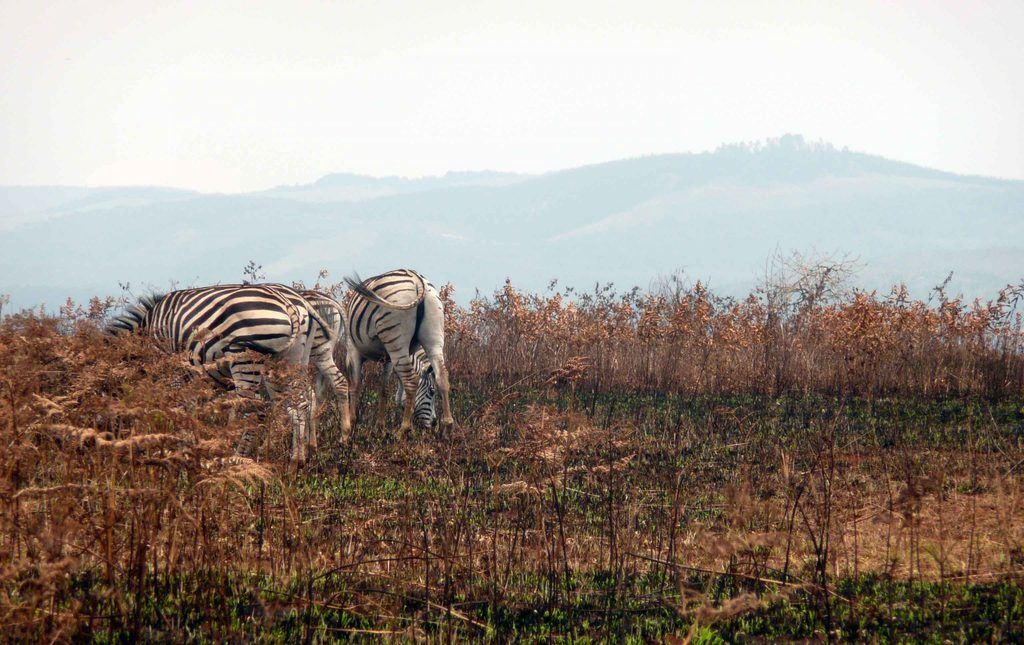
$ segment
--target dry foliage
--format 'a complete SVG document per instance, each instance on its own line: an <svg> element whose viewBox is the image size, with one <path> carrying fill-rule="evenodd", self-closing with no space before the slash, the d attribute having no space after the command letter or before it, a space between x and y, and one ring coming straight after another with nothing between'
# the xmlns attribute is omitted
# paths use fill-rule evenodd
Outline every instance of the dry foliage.
<svg viewBox="0 0 1024 645"><path fill-rule="evenodd" d="M90 322L104 315L104 303L54 319L24 314L0 322L0 435L6 447L0 480L0 622L9 638L65 640L107 632L139 638L175 639L187 629L210 638L252 638L280 625L289 639L352 635L418 637L494 636L528 612L562 610L606 625L667 609L685 626L726 621L798 593L820 599L820 612L855 601L836 592L836 579L874 574L898 580L1016 580L1024 566L1024 453L1006 423L981 417L935 429L932 421L899 421L889 429L866 429L842 398L752 399L730 404L665 398L662 393L773 393L786 390L868 395L857 404L873 409L877 395L896 392L917 398L982 394L1019 405L1022 380L1020 319L1011 290L992 304L967 306L943 298L937 306L864 294L783 309L756 295L740 303L716 299L699 285L672 295L599 293L581 298L527 295L508 286L494 297L459 309L445 289L459 429L449 436L397 437L396 409L371 405L352 446L339 446L326 414L320 449L305 472L287 471L289 426L281 411L220 389L178 356L165 354L143 338L105 339ZM234 455L236 441L255 427L262 442L252 461ZM190 592L191 611L160 609L160 598L186 604ZM188 591L189 581L209 581L207 595Z"/></svg>
<svg viewBox="0 0 1024 645"><path fill-rule="evenodd" d="M1024 284L1006 288L987 303L948 298L940 286L933 304L910 299L903 287L894 288L885 298L869 292L840 292L828 286L829 272L813 266L822 275L808 287L804 273L792 285L766 287L740 301L716 296L700 284L617 294L608 286L586 294L550 292L547 296L522 292L509 283L490 298L478 297L465 309L447 300L450 355L462 379L515 381L533 375L549 374L574 358L589 362L586 384L603 389L640 390L697 394L812 392L867 396L902 394L926 396L1019 396L1024 390L1024 331L1020 307Z"/></svg>
<svg viewBox="0 0 1024 645"><path fill-rule="evenodd" d="M251 502L245 488L255 482L274 482L273 470L235 455L233 447L244 429L257 422L243 410L254 405L216 390L206 376L195 372L183 357L163 353L143 337L109 341L87 324L68 334L68 321L19 315L6 320L0 328L0 432L5 448L0 485L4 509L0 522L0 566L4 592L0 597L0 620L10 636L74 629L75 603L56 609L52 601L72 573L91 570L125 591L140 592L156 575L229 561L235 556L237 535L251 523ZM270 425L284 421L270 417Z"/></svg>

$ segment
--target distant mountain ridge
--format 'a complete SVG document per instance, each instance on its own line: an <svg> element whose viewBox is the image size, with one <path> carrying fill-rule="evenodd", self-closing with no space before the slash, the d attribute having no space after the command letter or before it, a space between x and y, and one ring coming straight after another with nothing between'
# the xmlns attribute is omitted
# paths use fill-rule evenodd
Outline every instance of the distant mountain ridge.
<svg viewBox="0 0 1024 645"><path fill-rule="evenodd" d="M335 173L323 176L311 184L288 186L280 186L257 194L315 202L338 201L359 201L392 195L468 186L502 186L529 179L531 175L490 171L451 171L443 175L414 178L394 176L375 177L348 173Z"/></svg>
<svg viewBox="0 0 1024 645"><path fill-rule="evenodd" d="M437 187L463 185L502 185L533 176L525 174L493 171L450 171L440 176L431 176L420 178L411 178L396 176L373 177L349 173L335 173L324 176L314 182L313 186L343 186L355 184L383 184L403 186L419 185L425 187Z"/></svg>
<svg viewBox="0 0 1024 645"><path fill-rule="evenodd" d="M763 276L765 259L778 249L850 254L864 263L860 285L881 290L901 280L921 294L954 270L954 287L968 296L992 296L997 289L1024 276L1024 182L964 176L846 150L788 135L762 144L726 145L713 152L658 155L606 162L537 175L491 172L456 172L425 178L371 177L342 173L327 175L312 183L238 195L211 195L157 188L102 189L0 187L0 293L11 293L19 306L114 292L119 282L160 287L237 280L248 259L262 263L270 280L311 280L322 267L336 278L357 269L363 276L397 266L415 266L438 283L451 281L464 301L477 289L488 292L508 277L521 286L540 290L553 278L581 287L611 281L622 287L647 286L655 276L681 268L723 292L742 295Z"/></svg>

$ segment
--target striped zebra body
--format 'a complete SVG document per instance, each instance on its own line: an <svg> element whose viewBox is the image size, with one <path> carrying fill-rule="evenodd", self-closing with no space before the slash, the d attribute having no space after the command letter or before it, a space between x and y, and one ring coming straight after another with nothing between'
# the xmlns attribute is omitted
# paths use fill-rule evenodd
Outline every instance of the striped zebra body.
<svg viewBox="0 0 1024 645"><path fill-rule="evenodd" d="M453 424L450 405L448 372L444 360L444 309L436 288L417 273L408 269L397 269L363 281L347 278L348 284L355 292L346 309L346 371L353 388L353 419L357 409L362 361L389 359L402 384L405 396L403 410L402 431L412 429L414 406L421 405L423 410L417 416L417 423L422 426L431 425L434 419L434 392L440 393L442 413L441 423L447 427ZM421 350L422 354L417 368L416 356Z"/></svg>
<svg viewBox="0 0 1024 645"><path fill-rule="evenodd" d="M167 350L186 352L191 363L201 368L212 378L226 387L232 387L243 393L253 393L262 388L272 397L288 390L283 383L270 383L262 358L251 357L250 352L304 367L312 360L319 366L324 350L329 351L338 340L330 325L302 295L289 287L277 284L222 285L174 291L161 296L145 297L111 322L107 329L112 333L146 331ZM304 386L286 403L293 426L292 461L305 461L307 448L316 446L315 427L307 421L316 398ZM313 341L317 333L331 342L317 346Z"/></svg>

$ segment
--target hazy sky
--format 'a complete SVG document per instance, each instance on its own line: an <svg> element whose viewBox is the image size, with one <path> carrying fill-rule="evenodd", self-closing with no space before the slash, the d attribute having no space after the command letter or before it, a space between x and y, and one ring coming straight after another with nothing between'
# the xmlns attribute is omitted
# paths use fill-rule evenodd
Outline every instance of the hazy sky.
<svg viewBox="0 0 1024 645"><path fill-rule="evenodd" d="M222 191L249 190L313 180L332 171L423 176L460 168L540 171L648 153L707 150L725 142L757 140L790 132L906 161L958 172L1024 178L1024 3L938 0L923 2L665 2L360 2L53 2L0 0L0 184L161 184Z"/></svg>

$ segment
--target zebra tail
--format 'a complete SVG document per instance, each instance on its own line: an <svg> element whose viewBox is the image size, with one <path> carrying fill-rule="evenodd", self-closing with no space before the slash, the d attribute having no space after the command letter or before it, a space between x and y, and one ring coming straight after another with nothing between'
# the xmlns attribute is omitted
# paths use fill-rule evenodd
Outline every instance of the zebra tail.
<svg viewBox="0 0 1024 645"><path fill-rule="evenodd" d="M355 277L346 277L345 280L348 285L356 294L388 309L403 311L412 309L418 306L422 301L426 294L425 285L423 279L419 275L414 273L418 281L417 290L417 296L415 300L404 305L400 305L390 302L379 296L373 291L367 287L363 281L359 280L359 275L354 273Z"/></svg>
<svg viewBox="0 0 1024 645"><path fill-rule="evenodd" d="M331 326L308 300L304 295L299 294L310 315L322 329L329 342L333 345L337 340Z"/></svg>

